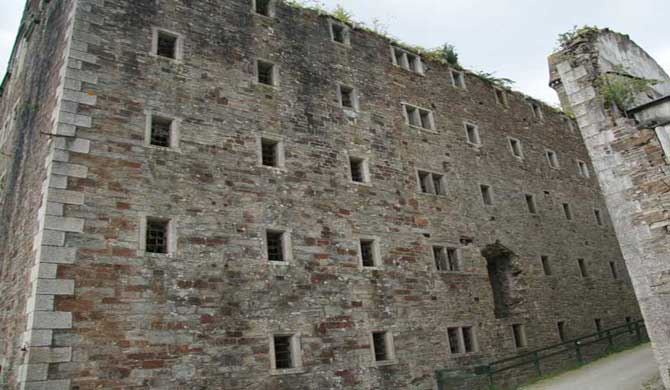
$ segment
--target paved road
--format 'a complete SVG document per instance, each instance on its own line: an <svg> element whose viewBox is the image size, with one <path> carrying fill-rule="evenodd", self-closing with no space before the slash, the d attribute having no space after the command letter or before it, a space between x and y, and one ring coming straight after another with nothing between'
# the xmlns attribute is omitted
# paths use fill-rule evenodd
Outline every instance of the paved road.
<svg viewBox="0 0 670 390"><path fill-rule="evenodd" d="M650 344L645 344L634 349L610 356L590 364L580 369L568 372L559 376L540 382L528 387L523 388L523 390L640 390L642 385L658 375L658 367L654 359Z"/></svg>

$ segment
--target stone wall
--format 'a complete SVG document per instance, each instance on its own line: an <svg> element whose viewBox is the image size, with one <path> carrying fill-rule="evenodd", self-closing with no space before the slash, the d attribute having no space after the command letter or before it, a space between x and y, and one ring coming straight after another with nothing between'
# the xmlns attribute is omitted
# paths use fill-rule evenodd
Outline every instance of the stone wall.
<svg viewBox="0 0 670 390"><path fill-rule="evenodd" d="M578 176L577 159L591 165L583 140L561 115L540 104L542 118L535 116L525 96L507 92L507 105L498 104L492 85L466 71L464 88L454 87L448 66L425 60L425 76L392 65L390 41L361 29L350 30L351 47L331 42L328 17L278 4L273 18L252 14L250 1L148 2L113 0L78 0L75 13L60 110L70 142L56 140L52 166L68 164L55 218L45 229L65 230L63 248L56 275L61 290L43 294L54 296L54 313L71 313L71 324L53 331L49 346L62 351L39 380L79 389L140 387L145 388L307 389L344 388L435 388L435 369L459 369L516 353L511 324L525 324L529 350L559 342L556 321L566 321L567 338L592 333L596 317L607 327L622 324L626 317L639 318L639 312L597 180ZM502 247L514 262L513 309L496 318L485 248ZM303 367L286 372L271 370L270 340L273 334L299 334ZM173 148L148 147L145 138L148 112L179 119L179 143ZM143 227L147 217L170 219L172 250L166 255L144 252ZM270 264L265 253L265 230L280 229L290 233L291 257L288 264ZM169 30L183 38L183 60L176 61L151 54L154 28ZM450 354L446 328L453 326L474 326L479 348L475 354ZM280 140L285 150L284 168L270 168L259 165L259 138ZM453 246L461 251L462 269L458 272L436 271L431 245ZM380 365L373 360L370 331L384 330L393 335L395 359ZM432 109L436 129L428 131L405 124L401 103ZM420 194L417 169L444 175L447 195ZM358 239L377 238L381 262L374 270L360 267ZM277 63L279 80L275 87L256 83L255 65L258 58ZM349 171L349 155L368 159L370 183L352 183ZM339 106L338 83L356 88L360 109L346 111ZM467 143L464 121L479 126L481 146ZM522 141L524 159L513 157L507 137ZM493 205L484 205L480 191L480 184L492 186ZM546 148L559 153L560 169L548 167ZM524 194L535 194L537 214L529 214ZM549 257L553 275L545 277L539 256ZM581 278L576 261L585 258L590 276ZM596 224L593 209L601 209L605 226ZM561 206L571 204L573 220L566 220ZM608 262L615 261L620 277L614 281Z"/></svg>
<svg viewBox="0 0 670 390"><path fill-rule="evenodd" d="M53 197L59 182L49 181L50 172L59 170L52 161L59 158L56 149L63 140L57 136L62 130L63 125L56 114L62 102L60 97L64 82L63 78L73 7L71 1L47 1L28 1L8 71L1 88L0 107L1 140L0 159L1 206L0 243L0 388L18 388L20 383L46 377L49 362L61 356L63 351L52 347L51 329L56 327L59 314L54 312L53 299L56 294L67 292L69 282L58 281L56 262L60 260L53 251L43 251L41 245L63 245L64 236L59 225L45 230L52 216L62 211L60 201Z"/></svg>
<svg viewBox="0 0 670 390"><path fill-rule="evenodd" d="M597 82L600 76L612 70L613 66L619 65L633 76L656 80L660 83L653 87L657 94L667 93L668 76L656 62L627 36L604 30L583 35L570 44L565 50L550 57L553 85L561 96L565 109L575 113L606 199L626 262L628 266L666 386L670 388L670 344L668 322L670 308L664 296L667 292L668 226L667 156L656 133L663 134L663 122L654 124L652 118L641 113L647 123L638 123L631 114L630 119L624 118L622 110L605 110ZM655 96L654 91L649 91L649 96Z"/></svg>

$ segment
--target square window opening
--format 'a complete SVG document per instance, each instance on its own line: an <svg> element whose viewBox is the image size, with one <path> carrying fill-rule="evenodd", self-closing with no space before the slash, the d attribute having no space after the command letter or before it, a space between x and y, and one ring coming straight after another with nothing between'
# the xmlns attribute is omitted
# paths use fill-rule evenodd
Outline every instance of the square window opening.
<svg viewBox="0 0 670 390"><path fill-rule="evenodd" d="M340 85L339 87L340 103L342 108L356 109L356 103L355 92L353 88L346 86Z"/></svg>
<svg viewBox="0 0 670 390"><path fill-rule="evenodd" d="M146 242L145 249L147 253L167 254L169 249L168 245L169 235L169 221L167 220L148 218L146 225Z"/></svg>
<svg viewBox="0 0 670 390"><path fill-rule="evenodd" d="M173 120L171 119L155 116L151 116L151 123L150 144L155 146L166 147L170 147L172 142L172 136Z"/></svg>
<svg viewBox="0 0 670 390"><path fill-rule="evenodd" d="M573 218L572 211L570 205L567 203L563 203L562 206L564 213L565 218L568 220L572 220Z"/></svg>
<svg viewBox="0 0 670 390"><path fill-rule="evenodd" d="M447 248L447 250L448 270L451 271L455 272L460 271L460 257L458 249L454 248Z"/></svg>
<svg viewBox="0 0 670 390"><path fill-rule="evenodd" d="M420 116L420 126L425 129L431 129L433 128L432 121L432 115L430 111L424 110L419 110Z"/></svg>
<svg viewBox="0 0 670 390"><path fill-rule="evenodd" d="M441 246L433 246L433 255L435 263L436 269L439 271L448 271L449 269L447 254L445 248Z"/></svg>
<svg viewBox="0 0 670 390"><path fill-rule="evenodd" d="M578 265L580 273L580 276L583 278L587 278L588 276L588 272L585 261L584 259L578 259Z"/></svg>
<svg viewBox="0 0 670 390"><path fill-rule="evenodd" d="M389 352L387 346L387 332L373 332L372 334L374 355L375 361L380 362L389 360Z"/></svg>
<svg viewBox="0 0 670 390"><path fill-rule="evenodd" d="M271 0L255 0L255 13L265 16L271 16Z"/></svg>
<svg viewBox="0 0 670 390"><path fill-rule="evenodd" d="M367 182L366 177L365 160L360 158L350 157L350 165L351 177L353 182L363 183Z"/></svg>
<svg viewBox="0 0 670 390"><path fill-rule="evenodd" d="M474 332L472 327L462 327L464 349L465 353L472 353L477 351L477 347L475 341Z"/></svg>
<svg viewBox="0 0 670 390"><path fill-rule="evenodd" d="M177 59L178 40L178 36L162 31L158 31L156 54L159 56L168 58L173 59Z"/></svg>
<svg viewBox="0 0 670 390"><path fill-rule="evenodd" d="M347 45L349 44L347 34L347 30L343 25L336 23L331 22L331 29L332 37L333 41L339 43Z"/></svg>
<svg viewBox="0 0 670 390"><path fill-rule="evenodd" d="M409 67L406 53L399 49L395 48L393 48L393 53L395 60L395 64L400 67L407 69L409 69Z"/></svg>
<svg viewBox="0 0 670 390"><path fill-rule="evenodd" d="M558 157L556 153L556 152L549 150L546 151L546 156L550 167L555 169L559 169L559 164Z"/></svg>
<svg viewBox="0 0 670 390"><path fill-rule="evenodd" d="M611 273L613 279L616 280L618 279L618 271L615 262L609 262L610 269Z"/></svg>
<svg viewBox="0 0 670 390"><path fill-rule="evenodd" d="M522 147L520 141L516 139L510 138L509 141L510 147L512 152L514 156L520 159L524 158L523 157Z"/></svg>
<svg viewBox="0 0 670 390"><path fill-rule="evenodd" d="M416 73L421 73L419 56L418 58L417 56L411 54L407 54L408 65L410 70Z"/></svg>
<svg viewBox="0 0 670 390"><path fill-rule="evenodd" d="M504 91L500 89L494 88L495 95L497 103L505 107L507 107L507 99L505 91Z"/></svg>
<svg viewBox="0 0 670 390"><path fill-rule="evenodd" d="M527 342L524 325L520 324L514 324L513 326L512 324L514 342L517 349L518 348L523 348L527 347Z"/></svg>
<svg viewBox="0 0 670 390"><path fill-rule="evenodd" d="M602 332L602 320L598 318L594 319L595 328L598 333Z"/></svg>
<svg viewBox="0 0 670 390"><path fill-rule="evenodd" d="M268 260L272 262L284 262L286 261L284 253L284 232L268 230L266 233L267 247L267 252Z"/></svg>
<svg viewBox="0 0 670 390"><path fill-rule="evenodd" d="M534 195L528 194L526 194L525 197L526 202L529 213L533 214L537 214L537 209Z"/></svg>
<svg viewBox="0 0 670 390"><path fill-rule="evenodd" d="M474 125L465 123L465 127L466 131L466 135L468 143L476 145L480 145L480 138L479 134L478 127Z"/></svg>
<svg viewBox="0 0 670 390"><path fill-rule="evenodd" d="M448 328L447 332L448 336L450 351L453 354L458 354L463 352L461 347L460 334L460 328Z"/></svg>
<svg viewBox="0 0 670 390"><path fill-rule="evenodd" d="M553 273L551 267L551 265L547 256L541 256L541 262L543 270L545 276L551 276Z"/></svg>
<svg viewBox="0 0 670 390"><path fill-rule="evenodd" d="M566 341L565 322L563 321L558 321L557 323L557 327L559 338L561 342L565 342Z"/></svg>
<svg viewBox="0 0 670 390"><path fill-rule="evenodd" d="M581 177L588 178L590 177L590 173L587 165L585 162L577 160L578 168L578 172Z"/></svg>
<svg viewBox="0 0 670 390"><path fill-rule="evenodd" d="M452 70L451 73L452 80L452 84L453 86L458 88L465 89L466 88L464 74L461 72Z"/></svg>
<svg viewBox="0 0 670 390"><path fill-rule="evenodd" d="M530 102L530 104L533 114L536 119L541 120L543 119L543 116L542 111L540 105L536 102Z"/></svg>
<svg viewBox="0 0 670 390"><path fill-rule="evenodd" d="M274 336L274 350L275 366L277 370L285 369L289 369L294 368L293 348L292 343L292 336Z"/></svg>
<svg viewBox="0 0 670 390"><path fill-rule="evenodd" d="M375 267L377 264L376 260L375 245L375 240L360 240L360 253L362 265L364 267Z"/></svg>
<svg viewBox="0 0 670 390"><path fill-rule="evenodd" d="M279 167L279 142L274 140L266 139L261 139L262 165L270 167Z"/></svg>
<svg viewBox="0 0 670 390"><path fill-rule="evenodd" d="M491 205L493 204L491 187L487 185L480 185L480 187L483 203L486 205Z"/></svg>
<svg viewBox="0 0 670 390"><path fill-rule="evenodd" d="M597 225L602 226L603 226L603 222L602 218L601 211L597 209L594 209L594 215Z"/></svg>
<svg viewBox="0 0 670 390"><path fill-rule="evenodd" d="M275 65L271 63L259 60L257 63L257 79L258 83L272 86L276 85L275 74Z"/></svg>

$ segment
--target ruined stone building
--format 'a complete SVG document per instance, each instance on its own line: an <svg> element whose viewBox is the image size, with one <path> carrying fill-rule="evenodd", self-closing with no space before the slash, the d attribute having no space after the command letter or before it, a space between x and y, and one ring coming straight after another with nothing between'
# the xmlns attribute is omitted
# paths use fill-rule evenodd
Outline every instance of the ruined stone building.
<svg viewBox="0 0 670 390"><path fill-rule="evenodd" d="M567 44L564 49L550 57L552 85L558 92L563 107L575 114L607 203L611 216L638 298L666 387L670 388L670 274L670 152L670 79L664 70L641 48L627 36L607 30L587 29ZM652 82L642 89L643 79ZM614 95L620 99L608 99Z"/></svg>
<svg viewBox="0 0 670 390"><path fill-rule="evenodd" d="M436 369L469 367L641 318L632 287L587 147L571 119L543 104L408 49L384 37L315 12L261 0L29 0L0 98L1 241L0 245L0 389L434 389Z"/></svg>

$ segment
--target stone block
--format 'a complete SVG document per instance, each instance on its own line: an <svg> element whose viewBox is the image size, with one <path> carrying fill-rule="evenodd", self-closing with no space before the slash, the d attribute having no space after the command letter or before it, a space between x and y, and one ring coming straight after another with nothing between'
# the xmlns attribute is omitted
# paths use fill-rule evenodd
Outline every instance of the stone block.
<svg viewBox="0 0 670 390"><path fill-rule="evenodd" d="M45 219L45 226L47 229L58 230L68 232L83 232L84 220L80 218L63 217L53 216L47 216Z"/></svg>
<svg viewBox="0 0 670 390"><path fill-rule="evenodd" d="M62 247L43 245L40 249L40 262L48 263L65 264L71 264L75 262L77 248L71 247Z"/></svg>
<svg viewBox="0 0 670 390"><path fill-rule="evenodd" d="M37 294L44 295L72 295L74 292L74 280L56 279L37 279L36 284L36 290ZM45 268L53 266L55 270L55 264L50 265L44 264Z"/></svg>
<svg viewBox="0 0 670 390"><path fill-rule="evenodd" d="M65 239L65 232L59 231L54 230L44 229L42 233L42 238L41 245L48 246L63 246Z"/></svg>
<svg viewBox="0 0 670 390"><path fill-rule="evenodd" d="M25 382L24 386L22 390L70 390L70 380L49 380L47 381Z"/></svg>
<svg viewBox="0 0 670 390"><path fill-rule="evenodd" d="M84 194L80 192L72 191L57 189L50 189L48 193L48 202L56 202L66 204L80 205L84 204Z"/></svg>
<svg viewBox="0 0 670 390"><path fill-rule="evenodd" d="M83 178L87 177L88 169L86 166L61 162L53 162L52 173L62 175Z"/></svg>
<svg viewBox="0 0 670 390"><path fill-rule="evenodd" d="M36 311L32 313L33 322L32 325L32 329L67 329L71 328L72 324L72 313L67 312Z"/></svg>
<svg viewBox="0 0 670 390"><path fill-rule="evenodd" d="M20 382L39 381L44 381L47 379L48 371L48 364L44 363L40 364L24 364L19 367L18 376Z"/></svg>
<svg viewBox="0 0 670 390"><path fill-rule="evenodd" d="M51 346L52 342L53 332L52 330L45 330L29 329L24 335L24 344L31 346Z"/></svg>

